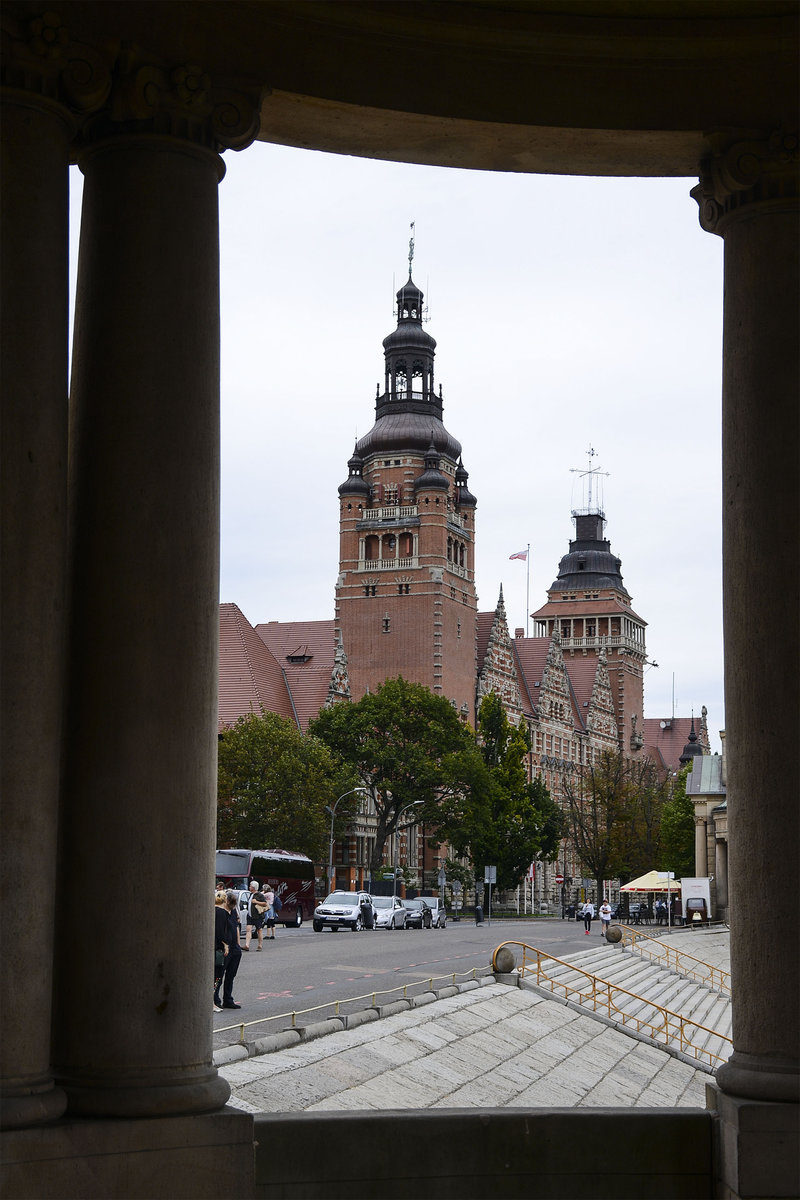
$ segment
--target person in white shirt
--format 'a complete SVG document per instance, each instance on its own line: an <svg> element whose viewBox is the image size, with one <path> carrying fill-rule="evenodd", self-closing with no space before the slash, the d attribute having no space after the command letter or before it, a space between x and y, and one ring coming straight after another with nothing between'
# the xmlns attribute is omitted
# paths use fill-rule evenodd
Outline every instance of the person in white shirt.
<svg viewBox="0 0 800 1200"><path fill-rule="evenodd" d="M593 903L585 901L582 915L584 920L585 934L588 936L591 930L591 923L595 915L595 911Z"/></svg>
<svg viewBox="0 0 800 1200"><path fill-rule="evenodd" d="M605 898L603 903L600 907L599 913L601 921L601 936L605 937L611 921L612 913L608 898Z"/></svg>

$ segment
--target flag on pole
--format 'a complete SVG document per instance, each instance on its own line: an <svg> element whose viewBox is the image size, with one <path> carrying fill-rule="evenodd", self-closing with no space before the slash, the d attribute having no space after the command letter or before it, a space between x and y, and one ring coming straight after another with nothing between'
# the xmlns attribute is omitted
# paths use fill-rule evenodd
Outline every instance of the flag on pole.
<svg viewBox="0 0 800 1200"><path fill-rule="evenodd" d="M522 551L514 553L509 556L509 560L518 560L527 561L528 553L528 549Z"/></svg>

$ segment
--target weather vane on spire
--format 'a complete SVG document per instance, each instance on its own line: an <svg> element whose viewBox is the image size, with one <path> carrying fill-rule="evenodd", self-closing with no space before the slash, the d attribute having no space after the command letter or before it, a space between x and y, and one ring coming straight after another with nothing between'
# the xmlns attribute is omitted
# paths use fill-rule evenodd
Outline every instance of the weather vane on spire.
<svg viewBox="0 0 800 1200"><path fill-rule="evenodd" d="M410 222L411 236L409 242L409 278L411 278L414 253L415 235L415 221Z"/></svg>
<svg viewBox="0 0 800 1200"><path fill-rule="evenodd" d="M599 477L603 476L608 477L609 473L600 471L599 467L596 468L592 466L592 459L597 456L596 452L591 445L587 451L588 461L588 465L586 469L582 470L578 468L571 468L570 471L576 474L584 481L588 481L588 498L587 511L592 511L592 489L594 477L598 477L598 493L599 491Z"/></svg>

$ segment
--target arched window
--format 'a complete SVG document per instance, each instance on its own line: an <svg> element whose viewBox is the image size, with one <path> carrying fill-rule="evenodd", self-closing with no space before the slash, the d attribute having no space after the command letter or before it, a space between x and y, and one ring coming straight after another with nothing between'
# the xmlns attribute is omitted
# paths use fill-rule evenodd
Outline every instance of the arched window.
<svg viewBox="0 0 800 1200"><path fill-rule="evenodd" d="M370 535L365 538L365 559L369 561L377 560L379 548L379 538L375 535Z"/></svg>

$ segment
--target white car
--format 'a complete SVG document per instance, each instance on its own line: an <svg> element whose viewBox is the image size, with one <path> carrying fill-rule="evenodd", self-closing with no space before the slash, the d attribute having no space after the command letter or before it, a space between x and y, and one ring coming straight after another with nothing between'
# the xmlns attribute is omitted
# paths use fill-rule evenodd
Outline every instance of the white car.
<svg viewBox="0 0 800 1200"><path fill-rule="evenodd" d="M443 901L436 897L425 896L423 898L431 913L431 928L446 928L447 915Z"/></svg>
<svg viewBox="0 0 800 1200"><path fill-rule="evenodd" d="M372 901L375 912L375 928L404 929L406 925L406 910L399 898L388 896L373 896Z"/></svg>
<svg viewBox="0 0 800 1200"><path fill-rule="evenodd" d="M364 892L355 892L333 891L315 910L313 920L313 930L320 933L327 925L333 932L344 927L358 932L371 922L369 918L374 915L371 896ZM365 921L365 909L369 911Z"/></svg>

